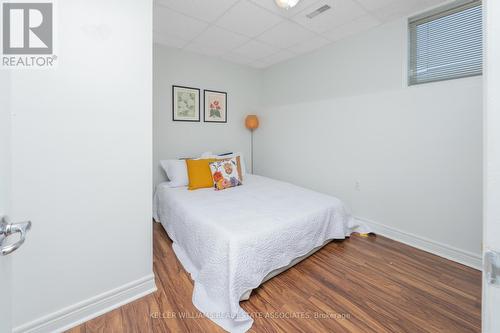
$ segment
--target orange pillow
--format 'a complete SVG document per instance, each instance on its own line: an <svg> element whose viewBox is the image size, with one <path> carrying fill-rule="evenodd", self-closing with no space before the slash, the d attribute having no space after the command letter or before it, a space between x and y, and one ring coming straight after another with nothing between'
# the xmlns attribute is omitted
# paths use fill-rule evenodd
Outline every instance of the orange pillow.
<svg viewBox="0 0 500 333"><path fill-rule="evenodd" d="M189 181L188 188L189 190L193 190L203 188L210 188L214 186L211 171L208 164L218 160L214 159L198 159L196 160L186 160Z"/></svg>

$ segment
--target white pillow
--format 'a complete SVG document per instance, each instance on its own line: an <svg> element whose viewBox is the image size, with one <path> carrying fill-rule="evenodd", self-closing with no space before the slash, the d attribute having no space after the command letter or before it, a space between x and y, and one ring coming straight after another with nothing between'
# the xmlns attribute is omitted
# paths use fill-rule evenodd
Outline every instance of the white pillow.
<svg viewBox="0 0 500 333"><path fill-rule="evenodd" d="M246 170L245 161L242 153L240 152L238 152L222 156L211 154L210 152L206 152L201 155L201 158L205 159L209 158L222 159L227 159L239 156L240 158L241 167L242 171L242 176L245 176L246 174Z"/></svg>
<svg viewBox="0 0 500 333"><path fill-rule="evenodd" d="M211 158L209 157L213 156L215 155L211 152L205 152L201 154L200 159Z"/></svg>
<svg viewBox="0 0 500 333"><path fill-rule="evenodd" d="M160 163L166 174L169 180L168 187L179 187L188 186L189 182L189 178L188 177L186 161L184 160L161 160Z"/></svg>

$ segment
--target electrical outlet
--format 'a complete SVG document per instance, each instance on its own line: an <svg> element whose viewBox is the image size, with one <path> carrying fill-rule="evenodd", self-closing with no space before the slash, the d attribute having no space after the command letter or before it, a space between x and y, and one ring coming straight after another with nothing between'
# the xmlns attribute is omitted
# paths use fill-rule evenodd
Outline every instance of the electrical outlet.
<svg viewBox="0 0 500 333"><path fill-rule="evenodd" d="M359 192L360 190L361 192L361 186L359 181L355 181L355 190Z"/></svg>

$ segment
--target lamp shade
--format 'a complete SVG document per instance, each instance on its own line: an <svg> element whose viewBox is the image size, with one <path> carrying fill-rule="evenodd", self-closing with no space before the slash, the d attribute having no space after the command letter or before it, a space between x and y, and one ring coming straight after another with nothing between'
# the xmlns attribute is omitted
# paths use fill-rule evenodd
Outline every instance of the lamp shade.
<svg viewBox="0 0 500 333"><path fill-rule="evenodd" d="M245 124L246 128L250 130L254 130L258 128L259 126L259 120L257 116L255 115L248 115L245 120Z"/></svg>

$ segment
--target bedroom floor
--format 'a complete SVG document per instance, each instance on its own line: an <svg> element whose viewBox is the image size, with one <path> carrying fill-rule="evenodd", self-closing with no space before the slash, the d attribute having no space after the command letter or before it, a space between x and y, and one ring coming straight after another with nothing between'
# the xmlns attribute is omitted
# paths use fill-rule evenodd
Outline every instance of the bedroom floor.
<svg viewBox="0 0 500 333"><path fill-rule="evenodd" d="M250 332L454 332L481 332L481 272L380 236L360 237L354 236L344 241L334 241L309 258L267 282L251 295L250 301L242 302L242 308L254 315L255 322ZM173 253L170 240L160 224L154 223L154 267L158 289L155 293L74 328L67 332L225 332L209 320L201 316L191 303L192 285L189 274L185 272Z"/></svg>

